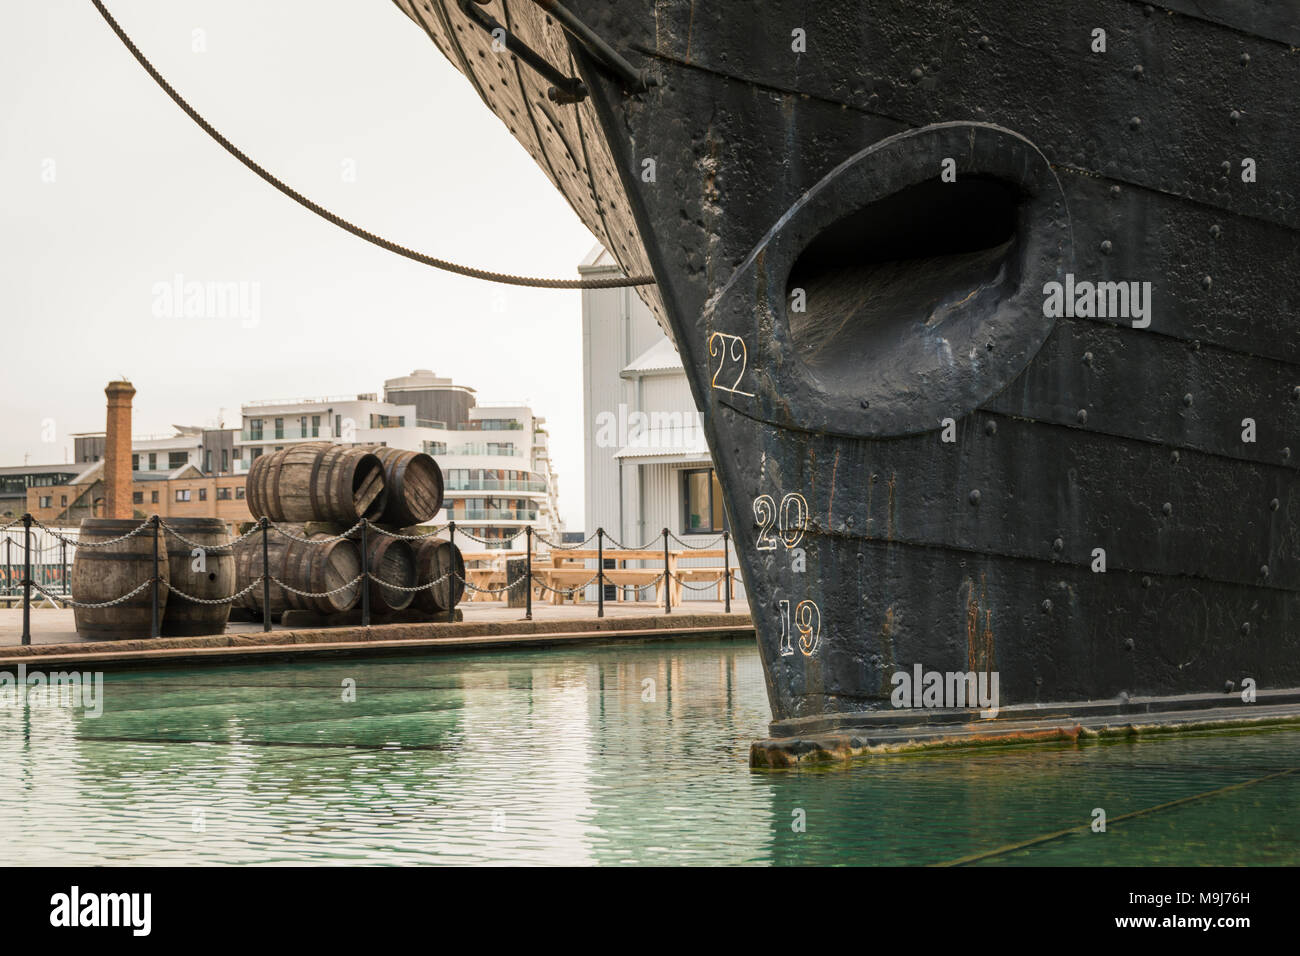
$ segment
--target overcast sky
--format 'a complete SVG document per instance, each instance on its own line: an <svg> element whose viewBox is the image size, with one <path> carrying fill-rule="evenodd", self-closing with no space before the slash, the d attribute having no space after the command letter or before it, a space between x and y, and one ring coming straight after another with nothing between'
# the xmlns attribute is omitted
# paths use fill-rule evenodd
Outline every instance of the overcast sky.
<svg viewBox="0 0 1300 956"><path fill-rule="evenodd" d="M135 384L134 433L168 434L172 423L238 425L240 404L251 400L381 392L383 380L425 367L477 389L480 402L526 401L548 419L564 517L574 531L583 523L580 292L516 289L452 276L384 252L324 222L262 182L212 141L155 86L87 0L30 0L6 5L0 52L0 311L5 359L0 464L59 463L72 451L69 433L104 429L104 384L123 375ZM164 76L215 127L287 183L358 225L419 251L499 271L570 278L595 240L538 168L420 29L388 0L106 0L106 5ZM244 282L258 297L255 317L164 316L154 288L179 275L187 282Z"/></svg>

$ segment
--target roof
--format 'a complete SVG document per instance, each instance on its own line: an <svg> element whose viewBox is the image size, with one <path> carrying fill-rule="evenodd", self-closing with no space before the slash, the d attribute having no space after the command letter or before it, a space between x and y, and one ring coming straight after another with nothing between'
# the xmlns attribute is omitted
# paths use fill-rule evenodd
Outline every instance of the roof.
<svg viewBox="0 0 1300 956"><path fill-rule="evenodd" d="M625 462L644 460L674 460L685 463L708 462L711 457L702 429L694 426L651 428L637 435L635 439L615 453L614 457Z"/></svg>
<svg viewBox="0 0 1300 956"><path fill-rule="evenodd" d="M82 466L78 463L62 463L64 464L7 466L0 468L0 475L51 474L63 473L76 474Z"/></svg>
<svg viewBox="0 0 1300 956"><path fill-rule="evenodd" d="M648 349L621 370L620 375L626 378L644 375L672 372L685 372L676 347L665 337Z"/></svg>

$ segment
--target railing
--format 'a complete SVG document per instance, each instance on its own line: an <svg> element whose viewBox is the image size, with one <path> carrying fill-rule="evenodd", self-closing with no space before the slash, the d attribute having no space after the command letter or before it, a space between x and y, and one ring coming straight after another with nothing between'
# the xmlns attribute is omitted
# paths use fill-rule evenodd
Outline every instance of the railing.
<svg viewBox="0 0 1300 956"><path fill-rule="evenodd" d="M466 509L453 512L454 518L462 520L503 520L534 521L538 519L539 512L534 509Z"/></svg>
<svg viewBox="0 0 1300 956"><path fill-rule="evenodd" d="M466 431L518 431L524 429L523 423L516 421L491 420L487 421L477 420L468 422L451 425L451 430Z"/></svg>
<svg viewBox="0 0 1300 956"><path fill-rule="evenodd" d="M503 479L463 479L445 482L445 490L456 491L485 490L514 491L543 492L547 491L547 483L539 481Z"/></svg>
<svg viewBox="0 0 1300 956"><path fill-rule="evenodd" d="M299 425L277 429L272 426L263 428L260 433L256 434L247 429L240 432L239 440L246 442L266 442L287 441L316 438L326 440L331 440L332 429L323 422L320 426L304 429Z"/></svg>
<svg viewBox="0 0 1300 956"><path fill-rule="evenodd" d="M370 584L400 592L422 592L453 578L471 592L499 595L524 589L525 617L531 620L534 588L553 593L561 601L597 585L597 617L604 617L606 580L615 588L637 592L664 584L664 614L672 613L672 584L690 590L725 589L725 611L731 612L732 582L729 535L726 530L708 545L691 545L664 528L662 534L639 548L627 549L600 529L583 541L568 545L550 541L527 525L507 539L486 539L462 530L462 536L490 546L511 543L522 534L526 538L525 571L500 587L480 587L455 571L455 564L438 578L409 587L382 580L370 567L369 535L378 534L402 540L423 540L427 535L403 535L384 529L363 518L341 535L300 538L264 517L240 536L223 545L198 545L154 515L123 535L99 542L72 538L42 524L29 513L0 527L0 534L21 525L22 549L21 578L15 583L12 546L4 577L5 587L22 589L22 645L30 645L32 592L36 591L48 602L76 608L101 609L125 603L148 589L151 614L150 637L160 637L163 587L190 603L205 605L231 604L260 587L263 631L271 631L271 584L306 598L323 598L360 584L361 625L371 625ZM161 562L168 562L170 551L163 536L177 539L195 554L233 553L240 541L260 536L261 574L231 595L202 599L185 593L161 575ZM93 550L107 548L148 532L151 538L153 573L116 598L94 603L79 602L70 592L68 568L69 548ZM319 593L300 590L280 580L270 570L269 535L272 530L290 539L322 544L345 539L357 541L362 572L333 591ZM704 552L721 540L724 567L717 579L691 584L685 568L675 571L675 558L692 550ZM606 569L605 541L615 546L611 560L647 562L662 552L663 570L651 580L640 585L627 580L627 570L642 575L654 569ZM554 566L539 573L534 571L534 538L549 547ZM586 574L586 560L596 560L597 566L588 579L570 587L556 586L568 574ZM59 549L58 575L47 574L52 563L39 560L44 552L57 545ZM447 622L455 621L455 587L449 588ZM457 527L455 521L445 525L454 554ZM571 560L584 562L583 568L554 559L565 552L573 553ZM33 538L42 532L55 543L34 546ZM669 551L670 538L676 540L686 551ZM594 538L597 546L594 554L584 549ZM432 527L427 534L444 530Z"/></svg>
<svg viewBox="0 0 1300 956"><path fill-rule="evenodd" d="M465 445L449 449L447 456L499 456L525 459L527 456L522 449L491 449L484 445Z"/></svg>

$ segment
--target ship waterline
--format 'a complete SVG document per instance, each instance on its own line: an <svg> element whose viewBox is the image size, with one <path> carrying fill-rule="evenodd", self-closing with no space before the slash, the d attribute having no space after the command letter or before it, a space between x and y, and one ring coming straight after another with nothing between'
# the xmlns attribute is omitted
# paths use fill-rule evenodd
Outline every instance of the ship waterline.
<svg viewBox="0 0 1300 956"><path fill-rule="evenodd" d="M563 6L656 83L634 93L538 2L499 0L475 6L560 72L580 78L589 94L570 104L547 96L551 82L509 53L456 2L398 1L505 123L629 275L652 271L658 283L638 290L680 350L725 496L759 638L775 735L893 718L891 675L906 670L997 674L1002 706L1195 696L1300 687L1300 639L1293 620L1299 580L1295 435L1300 419L1300 344L1288 266L1300 261L1300 133L1290 111L1300 75L1300 17L1277 5L1103 0L1029 7L1011 0L843 0L814 5L776 0L755 16L733 3L570 0ZM1105 309L1051 304L1052 289L1106 288Z"/></svg>

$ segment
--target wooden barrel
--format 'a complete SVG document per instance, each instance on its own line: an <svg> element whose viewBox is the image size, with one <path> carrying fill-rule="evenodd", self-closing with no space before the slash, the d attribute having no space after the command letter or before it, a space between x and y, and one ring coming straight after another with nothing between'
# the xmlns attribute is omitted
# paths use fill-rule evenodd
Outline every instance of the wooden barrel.
<svg viewBox="0 0 1300 956"><path fill-rule="evenodd" d="M459 548L444 539L430 535L414 544L417 586L440 578L450 570L454 570L456 575L431 588L416 593L414 607L430 612L445 611L455 607L460 601L465 591L465 564Z"/></svg>
<svg viewBox="0 0 1300 956"><path fill-rule="evenodd" d="M335 521L351 525L362 517L377 521L383 512L387 498L383 465L377 457L363 449L322 442L307 442L259 457L250 466L246 481L248 507L255 518L265 516L276 522Z"/></svg>
<svg viewBox="0 0 1300 956"><path fill-rule="evenodd" d="M381 522L399 527L405 527L432 520L443 504L444 486L442 471L436 461L425 453L380 446L370 446L366 450L376 455L383 464L387 497Z"/></svg>
<svg viewBox="0 0 1300 956"><path fill-rule="evenodd" d="M412 603L416 592L397 590L381 585L379 581L406 587L413 587L416 583L415 553L408 542L390 537L371 531L368 535L369 562L368 567L372 577L370 584L370 600L372 610L400 610L406 608Z"/></svg>
<svg viewBox="0 0 1300 956"><path fill-rule="evenodd" d="M349 540L330 540L328 535L305 536L300 526L280 525L296 539L289 538L271 529L267 543L270 575L297 590L318 594L335 590L358 576L362 570L358 546ZM306 610L329 614L350 610L359 602L361 591L360 581L326 597L305 597L283 589L272 580L270 584L270 612L275 615L287 609ZM236 590L242 590L261 576L263 565L262 539L259 533L241 540L235 547ZM263 589L260 583L238 601L238 605L262 613Z"/></svg>
<svg viewBox="0 0 1300 956"><path fill-rule="evenodd" d="M165 636L186 636L224 633L232 604L202 604L191 601L180 593L205 600L229 598L235 593L235 559L227 523L220 518L166 518L163 527L168 561L169 595L160 631ZM201 570L196 570L197 559L193 553L196 548L202 548ZM167 532L171 529L186 539Z"/></svg>
<svg viewBox="0 0 1300 956"><path fill-rule="evenodd" d="M154 533L152 528L105 548L76 547L70 580L73 600L86 603L102 603L118 598L153 578ZM151 587L145 587L131 599L110 607L95 609L73 608L76 631L85 638L98 640L151 637ZM142 521L135 519L86 518L81 521L79 540L86 544L118 538L137 528ZM158 575L162 583L167 581L169 569L164 540L159 538ZM168 590L161 582L158 589L160 621L167 607Z"/></svg>

